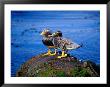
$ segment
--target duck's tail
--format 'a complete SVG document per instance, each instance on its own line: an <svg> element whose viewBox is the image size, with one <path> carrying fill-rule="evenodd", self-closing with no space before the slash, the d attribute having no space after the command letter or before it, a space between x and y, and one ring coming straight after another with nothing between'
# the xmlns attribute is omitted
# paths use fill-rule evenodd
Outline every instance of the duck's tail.
<svg viewBox="0 0 110 87"><path fill-rule="evenodd" d="M74 42L74 43L67 45L66 47L68 50L72 50L77 49L83 46L82 42L81 44L78 44Z"/></svg>

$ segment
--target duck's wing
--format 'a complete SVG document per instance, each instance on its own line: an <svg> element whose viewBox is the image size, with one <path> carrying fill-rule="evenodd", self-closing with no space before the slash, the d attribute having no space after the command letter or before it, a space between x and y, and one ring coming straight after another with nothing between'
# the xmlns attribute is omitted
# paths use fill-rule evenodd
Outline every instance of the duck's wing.
<svg viewBox="0 0 110 87"><path fill-rule="evenodd" d="M79 48L80 47L82 46L66 38L62 38L62 43L65 44L66 49L70 50Z"/></svg>
<svg viewBox="0 0 110 87"><path fill-rule="evenodd" d="M57 37L54 37L52 43L53 41L54 46L56 47L60 47L61 43L61 38Z"/></svg>
<svg viewBox="0 0 110 87"><path fill-rule="evenodd" d="M61 37L57 37L53 39L53 42L54 46L58 47L58 48L70 50L79 48L80 47L82 46L66 38Z"/></svg>

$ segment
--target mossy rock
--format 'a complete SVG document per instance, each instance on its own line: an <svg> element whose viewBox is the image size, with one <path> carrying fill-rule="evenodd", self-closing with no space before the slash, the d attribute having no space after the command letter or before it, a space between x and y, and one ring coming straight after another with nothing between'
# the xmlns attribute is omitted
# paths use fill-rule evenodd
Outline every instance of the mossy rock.
<svg viewBox="0 0 110 87"><path fill-rule="evenodd" d="M18 71L16 76L19 77L91 77L95 76L96 77L101 75L96 71L97 66L96 68L92 63L88 62L87 62L88 64L85 68L84 63L85 62L81 62L76 58L72 56L70 56L70 55L64 58L59 59L58 60L57 55L53 56L43 56L43 54L36 56L32 58L23 64Z"/></svg>

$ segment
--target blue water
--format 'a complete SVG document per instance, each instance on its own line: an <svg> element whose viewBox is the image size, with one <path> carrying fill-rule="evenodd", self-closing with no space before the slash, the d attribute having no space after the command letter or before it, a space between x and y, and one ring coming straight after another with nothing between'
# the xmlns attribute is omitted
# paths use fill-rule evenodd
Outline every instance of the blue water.
<svg viewBox="0 0 110 87"><path fill-rule="evenodd" d="M45 47L42 43L42 36L40 36L40 32L45 28L50 28L50 30L54 32L58 30L62 31L64 37L70 39L75 42L79 44L83 43L83 47L78 49L69 51L70 54L82 60L90 60L98 64L100 64L100 12L98 11L12 11L11 14L11 76L15 76L16 75L16 71L20 68L21 64L22 64L32 57L47 51L47 47Z"/></svg>

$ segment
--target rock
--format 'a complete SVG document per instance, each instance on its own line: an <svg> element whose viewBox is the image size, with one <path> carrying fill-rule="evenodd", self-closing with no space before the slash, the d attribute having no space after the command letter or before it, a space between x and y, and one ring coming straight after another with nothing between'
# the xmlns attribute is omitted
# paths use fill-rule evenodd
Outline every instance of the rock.
<svg viewBox="0 0 110 87"><path fill-rule="evenodd" d="M83 67L87 67L88 66L88 62L86 61L84 62L83 63Z"/></svg>
<svg viewBox="0 0 110 87"><path fill-rule="evenodd" d="M72 56L68 56L64 58L57 58L57 55L53 56L45 56L42 54L37 56L36 56L32 58L23 64L18 71L16 75L18 77L89 77L87 76L91 77L95 76L94 77L100 76L100 75L97 68L94 63L90 62L91 61L86 61L82 62L80 61L76 58Z"/></svg>

